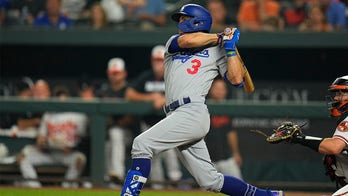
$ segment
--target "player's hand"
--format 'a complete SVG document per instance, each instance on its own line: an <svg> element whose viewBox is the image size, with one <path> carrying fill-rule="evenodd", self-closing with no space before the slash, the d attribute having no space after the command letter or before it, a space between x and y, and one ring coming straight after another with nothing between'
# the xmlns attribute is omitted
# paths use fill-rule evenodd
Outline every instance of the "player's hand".
<svg viewBox="0 0 348 196"><path fill-rule="evenodd" d="M40 147L46 147L47 146L47 142L46 137L39 135L37 138L37 145Z"/></svg>
<svg viewBox="0 0 348 196"><path fill-rule="evenodd" d="M224 35L222 39L223 41L223 45L226 51L228 57L231 56L235 56L236 54L235 49L236 51L236 44L238 43L240 35L240 31L236 28L226 28L223 33Z"/></svg>

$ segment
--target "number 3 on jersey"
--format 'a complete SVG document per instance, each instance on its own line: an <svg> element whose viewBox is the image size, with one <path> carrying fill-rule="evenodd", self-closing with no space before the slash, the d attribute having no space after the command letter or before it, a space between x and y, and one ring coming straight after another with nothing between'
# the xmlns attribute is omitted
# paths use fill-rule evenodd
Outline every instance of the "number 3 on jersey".
<svg viewBox="0 0 348 196"><path fill-rule="evenodd" d="M199 68L201 65L201 61L197 59L195 59L191 61L192 65L191 68L187 68L187 72L192 75L196 74L197 73Z"/></svg>

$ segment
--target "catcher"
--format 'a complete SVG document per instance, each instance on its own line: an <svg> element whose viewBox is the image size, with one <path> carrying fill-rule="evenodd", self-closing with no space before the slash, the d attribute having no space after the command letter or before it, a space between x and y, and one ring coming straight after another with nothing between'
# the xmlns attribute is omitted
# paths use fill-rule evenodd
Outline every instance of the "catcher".
<svg viewBox="0 0 348 196"><path fill-rule="evenodd" d="M328 90L330 95L327 96L328 100L328 108L331 117L338 117L337 126L333 135L331 138L321 138L304 135L301 130L301 126L295 124L291 122L284 122L276 129L275 129L273 134L267 137L266 141L270 143L279 143L283 141L300 144L308 147L320 153L325 155L324 159L324 163L326 170L326 175L328 175L332 181L336 181L337 189L346 186L348 183L348 114L348 75L337 78L330 86Z"/></svg>

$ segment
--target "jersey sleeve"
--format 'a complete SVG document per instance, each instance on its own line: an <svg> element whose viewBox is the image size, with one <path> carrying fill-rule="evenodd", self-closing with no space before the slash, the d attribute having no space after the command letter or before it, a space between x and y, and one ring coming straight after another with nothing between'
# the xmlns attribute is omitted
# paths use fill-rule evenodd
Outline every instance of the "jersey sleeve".
<svg viewBox="0 0 348 196"><path fill-rule="evenodd" d="M333 138L336 138L341 140L347 144L348 146L348 115L344 120L340 122L336 128L336 130L333 136Z"/></svg>

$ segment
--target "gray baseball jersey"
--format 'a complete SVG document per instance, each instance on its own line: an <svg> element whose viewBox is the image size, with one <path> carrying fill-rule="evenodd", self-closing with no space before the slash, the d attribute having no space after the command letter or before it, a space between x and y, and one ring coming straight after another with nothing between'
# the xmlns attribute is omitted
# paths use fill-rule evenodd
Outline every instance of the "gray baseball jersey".
<svg viewBox="0 0 348 196"><path fill-rule="evenodd" d="M206 48L199 52L190 54L190 53L179 52L171 54L168 51L171 41L176 37L172 36L168 41L166 45L165 60L165 86L166 106L174 102L179 102L180 106L167 113L167 116L148 130L137 136L134 140L132 150L132 158L152 158L154 154L170 149L175 148L179 154L179 158L201 187L217 192L220 191L223 184L223 175L217 172L212 163L210 157L207 147L204 141L204 137L208 133L210 125L210 115L205 103L205 98L215 77L219 74L224 75L227 69L227 62L224 49L218 46ZM184 98L190 97L190 102L185 104Z"/></svg>
<svg viewBox="0 0 348 196"><path fill-rule="evenodd" d="M219 46L207 48L195 54L185 53L178 54L178 53L173 54L165 53L165 88L166 104L169 104L175 100L179 100L184 97L191 96L197 96L202 97L202 101L207 94L215 77L217 76L219 71L221 75L225 74L226 70L226 63L225 50ZM172 36L168 41L166 45L166 51L168 51L168 48L171 42L176 36Z"/></svg>

